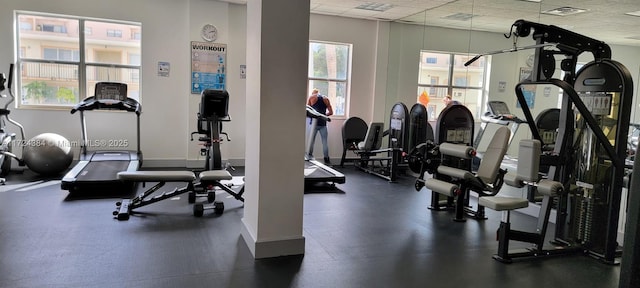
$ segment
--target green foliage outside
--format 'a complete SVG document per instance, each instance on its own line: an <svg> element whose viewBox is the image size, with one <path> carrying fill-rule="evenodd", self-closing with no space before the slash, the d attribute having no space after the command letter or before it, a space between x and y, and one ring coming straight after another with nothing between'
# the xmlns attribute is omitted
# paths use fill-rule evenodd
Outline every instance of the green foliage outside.
<svg viewBox="0 0 640 288"><path fill-rule="evenodd" d="M54 87L50 86L44 81L35 81L23 86L26 90L26 94L23 101L24 104L30 104L34 105L43 104L72 104L77 102L76 96L72 89L64 87Z"/></svg>

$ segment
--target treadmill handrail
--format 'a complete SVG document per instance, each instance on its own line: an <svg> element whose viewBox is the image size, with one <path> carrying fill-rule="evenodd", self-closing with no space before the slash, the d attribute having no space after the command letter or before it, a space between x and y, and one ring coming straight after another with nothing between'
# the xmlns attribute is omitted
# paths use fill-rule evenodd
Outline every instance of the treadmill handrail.
<svg viewBox="0 0 640 288"><path fill-rule="evenodd" d="M75 105L69 113L73 114L78 111L103 110L121 110L129 112L134 112L138 115L140 115L142 111L142 107L138 101L132 98L127 97L125 101L115 100L97 100L94 95L85 99L81 102Z"/></svg>
<svg viewBox="0 0 640 288"><path fill-rule="evenodd" d="M319 112L312 107L308 105L306 105L306 116L310 118L321 119L326 121L329 122L331 121L331 118Z"/></svg>

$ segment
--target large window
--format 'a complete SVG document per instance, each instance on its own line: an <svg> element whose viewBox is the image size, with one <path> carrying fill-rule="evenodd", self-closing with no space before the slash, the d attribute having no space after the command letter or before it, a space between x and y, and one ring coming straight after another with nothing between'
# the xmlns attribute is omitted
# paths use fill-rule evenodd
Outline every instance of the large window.
<svg viewBox="0 0 640 288"><path fill-rule="evenodd" d="M463 64L473 57L466 54L460 54L426 51L420 51L420 57L418 83L418 102L425 102L428 98L427 108L429 112L429 120L434 121L436 120L440 112L445 106L443 99L446 95L451 95L453 100L457 100L467 106L471 112L476 114L480 113L483 92L485 85L485 79L488 56L482 57L468 66ZM420 97L420 95L426 95L429 97Z"/></svg>
<svg viewBox="0 0 640 288"><path fill-rule="evenodd" d="M351 45L347 44L320 42L315 42L311 41L309 51L309 70L308 74L309 82L309 95L311 94L311 90L315 88L319 89L320 94L328 96L336 116L346 116L346 106L348 95L350 81L351 55Z"/></svg>
<svg viewBox="0 0 640 288"><path fill-rule="evenodd" d="M94 94L95 83L103 81L120 82L128 84L128 96L140 100L141 40L141 25L136 23L108 20L87 19L79 17L26 12L16 12L17 23L16 28L18 59L18 83L21 88L19 105L25 107L64 107L65 109Z"/></svg>

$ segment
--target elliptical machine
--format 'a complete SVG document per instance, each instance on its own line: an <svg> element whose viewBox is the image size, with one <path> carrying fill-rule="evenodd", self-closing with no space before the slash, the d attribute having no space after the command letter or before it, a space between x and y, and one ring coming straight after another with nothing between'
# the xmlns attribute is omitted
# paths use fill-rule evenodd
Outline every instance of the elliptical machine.
<svg viewBox="0 0 640 288"><path fill-rule="evenodd" d="M12 153L13 143L16 137L16 133L10 133L7 129L6 122L8 122L19 128L23 142L25 139L24 129L21 124L9 117L10 112L9 107L15 99L12 90L13 77L14 63L10 64L9 77L5 78L5 73L0 73L0 92L5 91L5 82L7 82L8 94L10 100L6 102L3 108L0 108L0 176L5 176L10 172L12 163L11 159L13 158L17 160L20 166L24 166L24 162ZM0 178L0 184L4 185L6 180L5 178ZM4 98L8 96L0 93L0 97Z"/></svg>

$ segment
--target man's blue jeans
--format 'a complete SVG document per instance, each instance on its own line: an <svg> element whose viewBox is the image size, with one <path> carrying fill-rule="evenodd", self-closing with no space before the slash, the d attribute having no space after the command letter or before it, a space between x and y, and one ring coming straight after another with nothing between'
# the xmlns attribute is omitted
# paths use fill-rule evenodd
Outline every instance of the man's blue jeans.
<svg viewBox="0 0 640 288"><path fill-rule="evenodd" d="M311 145L309 153L309 156L313 156L313 150L316 137L317 133L319 132L320 134L323 147L323 154L324 158L329 158L328 143L328 137L327 126L316 126L316 127L315 131L312 131L311 140L312 145Z"/></svg>

